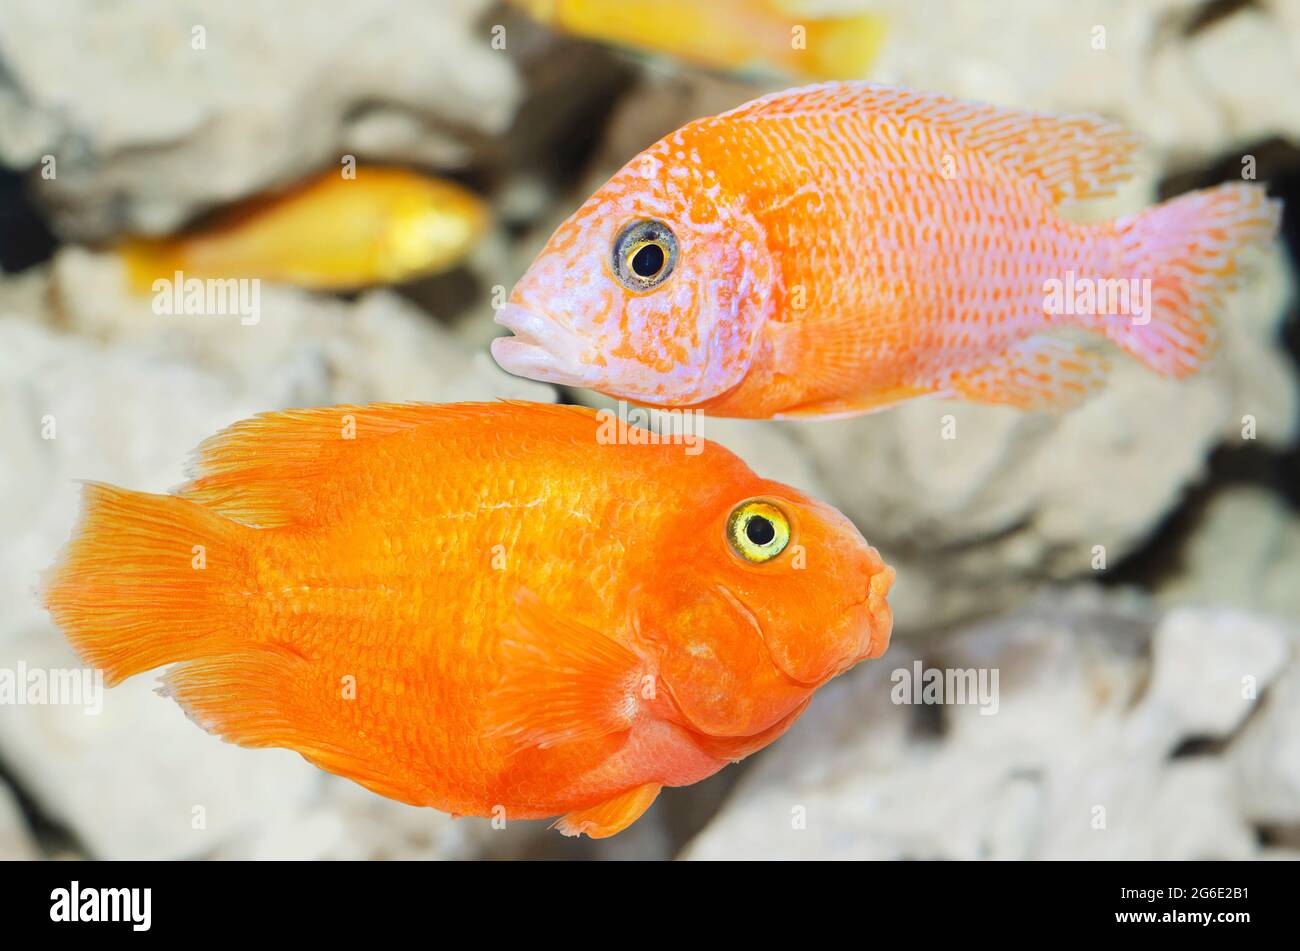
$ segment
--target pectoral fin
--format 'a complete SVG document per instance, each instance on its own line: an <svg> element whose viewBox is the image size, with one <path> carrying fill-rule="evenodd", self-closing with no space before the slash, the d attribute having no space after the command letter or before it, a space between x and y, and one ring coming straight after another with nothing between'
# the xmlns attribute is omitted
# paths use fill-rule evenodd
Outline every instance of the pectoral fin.
<svg viewBox="0 0 1300 951"><path fill-rule="evenodd" d="M575 836L585 834L592 838L604 838L614 835L631 825L650 807L662 788L659 784L650 783L632 789L613 798L588 808L567 814L555 823L555 827L566 836Z"/></svg>
<svg viewBox="0 0 1300 951"><path fill-rule="evenodd" d="M516 619L501 640L500 660L505 672L488 701L486 728L488 738L507 738L516 751L531 747L544 748L560 743L596 738L629 729L636 713L643 665L639 657L612 637L550 611L531 592L521 592L516 601Z"/></svg>

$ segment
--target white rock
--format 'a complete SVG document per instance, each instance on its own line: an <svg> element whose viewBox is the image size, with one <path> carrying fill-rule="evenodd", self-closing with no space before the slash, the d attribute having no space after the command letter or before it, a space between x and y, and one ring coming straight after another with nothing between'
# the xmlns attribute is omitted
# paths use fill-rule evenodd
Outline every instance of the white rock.
<svg viewBox="0 0 1300 951"><path fill-rule="evenodd" d="M102 710L68 704L22 704L6 710L0 721L0 751L18 779L34 795L49 818L67 827L92 857L110 859L192 858L207 854L228 837L284 807L300 803L319 780L314 769L294 753L281 750L243 750L203 733L187 720L175 704L155 694L156 678L146 674L102 694ZM78 662L57 632L47 625L32 627L15 637L7 624L0 645L0 668L57 671L79 668Z"/></svg>
<svg viewBox="0 0 1300 951"><path fill-rule="evenodd" d="M1238 145L1272 137L1300 135L1300 103L1275 91L1300 86L1300 27L1290 0L1251 4L1189 33L1188 28L1207 5L1197 0L1076 0L1068 4L1047 4L1034 0L1007 0L994 6L952 5L941 0L866 0L840 5L881 10L891 26L871 78L1019 107L1055 111L1088 111L1114 117L1146 138L1157 166L1207 161Z"/></svg>
<svg viewBox="0 0 1300 951"><path fill-rule="evenodd" d="M926 641L923 659L913 643L899 642L882 658L824 689L791 733L761 755L718 816L686 850L690 858L1247 858L1259 854L1252 816L1239 802L1239 786L1246 773L1234 751L1233 729L1251 713L1252 704L1227 695L1243 669L1257 672L1261 694L1282 678L1278 649L1300 643L1297 631L1238 612L1182 610L1155 621L1145 604L1087 590L1042 597L1016 615L964 630L943 641ZM926 669L997 671L996 704L903 705L890 702L919 659ZM1260 755L1249 766L1280 795L1293 775ZM1216 736L1228 750L1170 758L1187 740Z"/></svg>
<svg viewBox="0 0 1300 951"><path fill-rule="evenodd" d="M0 159L15 169L37 166L47 154L56 158L55 178L34 177L39 198L53 209L62 233L98 239L123 230L170 231L200 209L292 180L345 154L430 161L441 166L464 164L474 137L503 131L512 116L520 92L510 56L491 48L489 31L478 23L488 0L400 0L326 7L308 0L254 0L226 5L184 0L160 5L150 0L124 0L109 7L90 0L10 0L0 7Z"/></svg>
<svg viewBox="0 0 1300 951"><path fill-rule="evenodd" d="M1186 734L1218 738L1227 737L1255 708L1262 685L1273 683L1286 662L1290 644L1285 630L1275 622L1254 618L1231 609L1204 609L1178 608L1166 614L1153 636L1154 672L1142 711L1152 717L1165 715Z"/></svg>
<svg viewBox="0 0 1300 951"><path fill-rule="evenodd" d="M1252 820L1273 827L1300 827L1300 729L1300 664L1296 659L1300 646L1293 642L1291 662L1286 671L1264 694L1257 715L1249 721L1231 752L1236 769L1237 792L1244 811Z"/></svg>
<svg viewBox="0 0 1300 951"><path fill-rule="evenodd" d="M486 855L515 856L532 847L539 837L547 835L547 822L509 823L505 829L494 828L489 820L481 818L456 818L434 810L410 806L380 797L342 778L324 775L316 796L306 807L278 815L274 822L265 823L255 834L234 841L221 853L222 857L249 857L261 859L322 860L384 860L469 859Z"/></svg>

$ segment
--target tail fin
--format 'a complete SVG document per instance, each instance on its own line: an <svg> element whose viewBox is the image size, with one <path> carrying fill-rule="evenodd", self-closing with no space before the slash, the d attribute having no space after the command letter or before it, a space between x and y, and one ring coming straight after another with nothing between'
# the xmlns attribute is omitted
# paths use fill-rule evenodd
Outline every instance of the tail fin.
<svg viewBox="0 0 1300 951"><path fill-rule="evenodd" d="M83 660L103 670L110 686L141 672L170 664L163 687L202 728L242 745L289 747L323 768L348 777L384 795L421 806L432 803L428 789L405 773L394 774L387 763L377 765L344 717L322 718L317 713L329 703L343 704L333 671L314 669L304 656L282 645L254 640L242 634L250 619L246 596L253 575L250 540L257 529L236 523L189 499L124 490L101 484L85 486L82 520L71 541L47 577L43 601Z"/></svg>
<svg viewBox="0 0 1300 951"><path fill-rule="evenodd" d="M1105 335L1152 369L1168 377L1180 378L1195 372L1214 352L1218 338L1213 318L1232 282L1237 254L1246 246L1267 244L1278 231L1282 203L1268 198L1260 185L1230 183L1182 196L1118 221L1122 276L1151 280L1146 322L1108 320Z"/></svg>
<svg viewBox="0 0 1300 951"><path fill-rule="evenodd" d="M230 521L193 502L178 497L127 491L99 483L85 486L81 521L72 539L45 579L43 601L82 659L103 670L110 685L152 668L219 652L238 642L242 584L248 570L247 540L253 529Z"/></svg>

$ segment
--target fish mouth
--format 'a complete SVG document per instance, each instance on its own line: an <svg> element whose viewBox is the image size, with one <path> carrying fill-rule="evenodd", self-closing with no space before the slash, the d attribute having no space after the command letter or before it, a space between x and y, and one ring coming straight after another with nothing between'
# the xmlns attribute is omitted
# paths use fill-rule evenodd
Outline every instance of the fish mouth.
<svg viewBox="0 0 1300 951"><path fill-rule="evenodd" d="M514 303L506 303L496 311L495 322L511 331L513 336L496 338L491 343L491 354L500 367L513 375L561 385L589 387L593 381L591 369L584 366L582 355L586 347L585 340L572 329L551 318Z"/></svg>
<svg viewBox="0 0 1300 951"><path fill-rule="evenodd" d="M867 588L862 598L850 605L849 610L864 612L868 636L860 654L843 669L846 670L863 661L881 656L889 646L893 625L893 612L887 598L896 576L895 570L884 562L873 547L871 551L874 564L868 576Z"/></svg>

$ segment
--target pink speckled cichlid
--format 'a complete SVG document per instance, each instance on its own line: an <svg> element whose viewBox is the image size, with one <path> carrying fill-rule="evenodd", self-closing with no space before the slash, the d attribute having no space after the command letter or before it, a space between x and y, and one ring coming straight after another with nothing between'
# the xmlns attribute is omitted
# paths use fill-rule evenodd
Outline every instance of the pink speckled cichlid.
<svg viewBox="0 0 1300 951"><path fill-rule="evenodd" d="M1083 328L1108 338L1155 371L1172 378L1191 374L1210 357L1217 339L1212 319L1244 246L1266 243L1276 232L1281 208L1259 186L1235 183L1195 192L1135 214L1094 224L1079 224L1058 213L1058 204L1107 194L1127 176L1136 138L1102 118L1023 113L880 85L844 81L780 92L686 125L634 158L559 227L496 316L515 335L493 341L493 355L509 372L659 406L692 406L735 417L830 416L869 412L919 396L953 398L1032 409L1058 409L1074 404L1106 380L1105 356L1059 331Z"/></svg>

